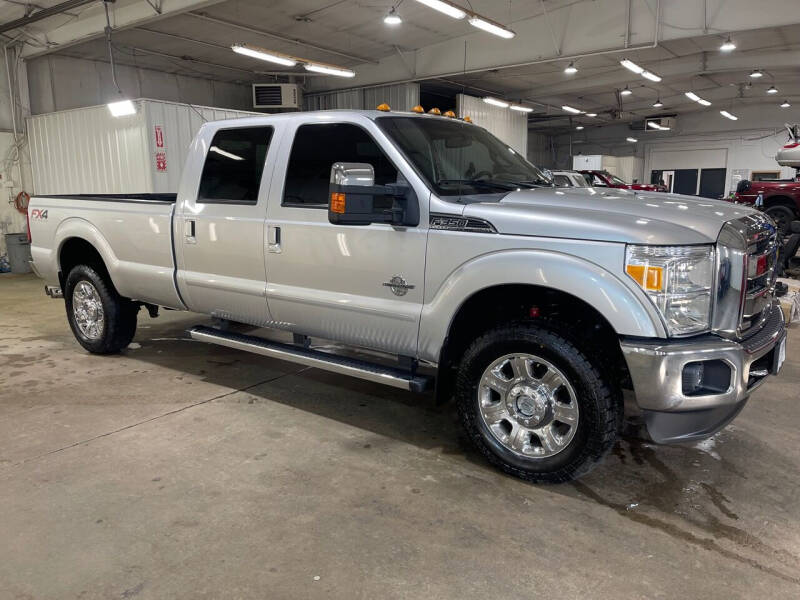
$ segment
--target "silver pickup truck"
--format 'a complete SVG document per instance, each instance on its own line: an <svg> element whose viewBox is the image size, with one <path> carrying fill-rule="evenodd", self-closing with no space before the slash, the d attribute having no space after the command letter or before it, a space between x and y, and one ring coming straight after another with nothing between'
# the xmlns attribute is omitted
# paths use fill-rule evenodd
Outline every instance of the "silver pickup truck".
<svg viewBox="0 0 800 600"><path fill-rule="evenodd" d="M586 188L554 188L544 173L479 126L442 116L370 111L330 111L276 115L205 124L193 141L177 195L33 197L30 206L33 265L50 295L65 298L67 318L78 342L91 353L119 352L133 339L141 306L155 316L160 306L215 316L214 326L196 326L188 333L195 339L327 369L414 391L435 387L439 399L454 398L466 432L490 462L509 473L531 481L565 482L583 474L613 446L626 406L640 413L653 440L664 443L703 439L728 424L767 376L778 372L785 355L785 324L773 297L777 243L774 222L754 210L734 204L684 196ZM332 340L355 351L334 353L314 346L312 338ZM293 343L272 341L255 328L291 331Z"/></svg>

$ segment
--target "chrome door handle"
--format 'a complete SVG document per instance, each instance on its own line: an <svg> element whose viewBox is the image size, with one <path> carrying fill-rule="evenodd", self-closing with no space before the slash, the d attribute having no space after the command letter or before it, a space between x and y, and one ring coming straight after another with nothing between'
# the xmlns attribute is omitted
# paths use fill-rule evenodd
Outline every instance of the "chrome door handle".
<svg viewBox="0 0 800 600"><path fill-rule="evenodd" d="M273 253L281 253L281 228L277 226L268 226L268 238L267 240L268 252Z"/></svg>
<svg viewBox="0 0 800 600"><path fill-rule="evenodd" d="M184 223L184 233L185 243L190 244L197 244L196 235L196 223L194 219L186 219Z"/></svg>

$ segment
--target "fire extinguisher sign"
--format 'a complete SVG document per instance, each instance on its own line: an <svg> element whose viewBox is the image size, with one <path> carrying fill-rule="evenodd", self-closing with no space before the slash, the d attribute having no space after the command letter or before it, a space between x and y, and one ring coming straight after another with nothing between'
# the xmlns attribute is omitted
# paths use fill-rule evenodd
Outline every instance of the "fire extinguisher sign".
<svg viewBox="0 0 800 600"><path fill-rule="evenodd" d="M167 172L167 164L166 153L164 147L164 143L163 130L161 125L155 125L154 129L155 137L154 135L156 149L155 156L155 164L157 172Z"/></svg>

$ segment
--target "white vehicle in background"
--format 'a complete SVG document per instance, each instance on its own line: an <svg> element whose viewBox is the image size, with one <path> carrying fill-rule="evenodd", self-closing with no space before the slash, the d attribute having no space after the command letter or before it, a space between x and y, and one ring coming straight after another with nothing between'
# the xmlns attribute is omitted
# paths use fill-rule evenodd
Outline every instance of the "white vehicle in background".
<svg viewBox="0 0 800 600"><path fill-rule="evenodd" d="M589 187L589 183L585 177L580 172L573 170L551 170L550 173L552 177L554 185L557 187Z"/></svg>
<svg viewBox="0 0 800 600"><path fill-rule="evenodd" d="M783 315L773 298L777 246L774 222L757 211L741 205L664 193L609 191L605 195L585 186L557 189L543 172L481 127L443 116L373 111L326 111L292 113L205 123L192 143L177 194L35 196L30 203L33 265L51 296L65 298L67 318L77 341L91 353L119 352L133 339L141 306L155 316L160 306L216 316L216 326L195 325L191 338L418 391L435 386L441 400L453 398L467 435L490 462L509 473L531 481L562 482L581 476L613 446L623 419L623 389L632 389L650 435L656 442L684 442L709 437L736 416L755 389L780 368L786 353ZM358 359L313 347L311 337L369 350ZM295 343L279 343L252 333L259 326L291 332Z"/></svg>

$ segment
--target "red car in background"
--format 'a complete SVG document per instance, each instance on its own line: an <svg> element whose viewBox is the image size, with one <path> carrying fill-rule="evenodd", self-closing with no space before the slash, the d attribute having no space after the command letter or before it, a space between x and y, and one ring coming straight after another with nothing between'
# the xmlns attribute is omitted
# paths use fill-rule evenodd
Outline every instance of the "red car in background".
<svg viewBox="0 0 800 600"><path fill-rule="evenodd" d="M775 221L781 231L785 233L789 230L790 221L800 218L800 173L795 179L755 181L744 180L740 181L733 198L734 202L758 206ZM761 195L761 202L757 201Z"/></svg>
<svg viewBox="0 0 800 600"><path fill-rule="evenodd" d="M658 192L668 192L666 186L656 184L634 183L627 183L618 177L604 170L583 170L579 172L583 174L591 186L645 191Z"/></svg>

